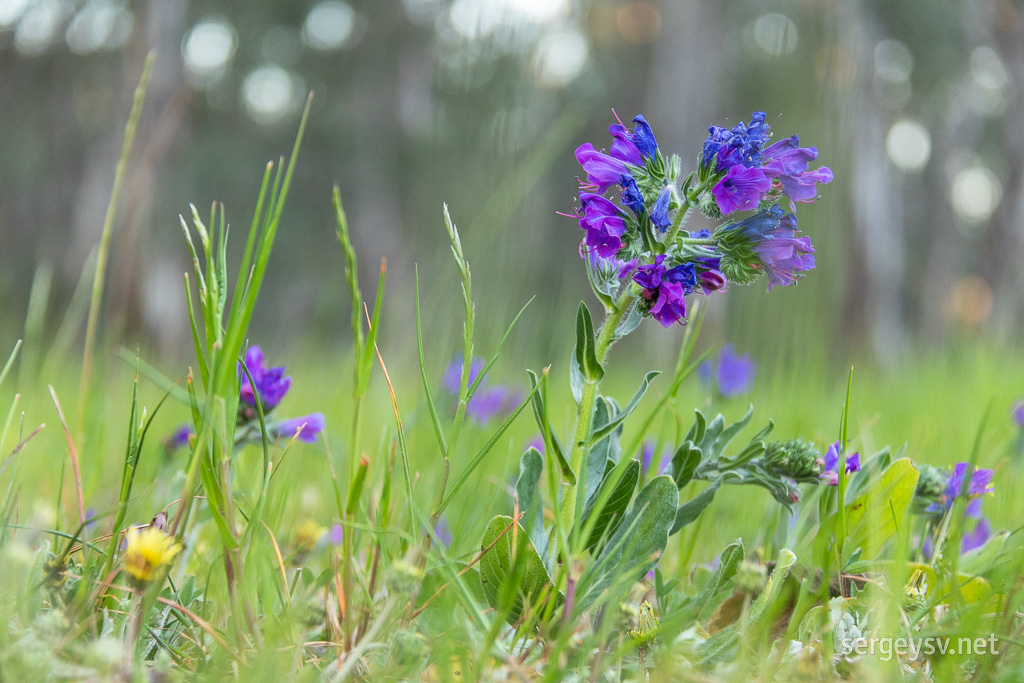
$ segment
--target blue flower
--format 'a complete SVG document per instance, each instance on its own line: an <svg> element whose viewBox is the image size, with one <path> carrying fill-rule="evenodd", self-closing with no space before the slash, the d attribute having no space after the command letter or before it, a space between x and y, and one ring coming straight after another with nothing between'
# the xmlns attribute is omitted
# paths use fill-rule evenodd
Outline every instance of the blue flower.
<svg viewBox="0 0 1024 683"><path fill-rule="evenodd" d="M190 442L190 438L194 438L194 434L190 425L186 423L178 427L170 434L165 437L162 442L165 449L170 452L182 447L188 446Z"/></svg>
<svg viewBox="0 0 1024 683"><path fill-rule="evenodd" d="M722 214L727 215L736 211L743 211L755 209L772 186L772 180L764 171L759 168L748 167L738 164L731 167L718 183L712 188L712 193Z"/></svg>
<svg viewBox="0 0 1024 683"><path fill-rule="evenodd" d="M644 198L639 189L635 180L632 175L624 174L620 178L620 185L622 189L621 195L622 203L627 206L639 217L643 215L645 211Z"/></svg>
<svg viewBox="0 0 1024 683"><path fill-rule="evenodd" d="M438 521L434 528L434 532L437 539L445 548L449 548L454 540L454 536L449 524L447 516L443 514L438 519Z"/></svg>
<svg viewBox="0 0 1024 683"><path fill-rule="evenodd" d="M766 112L753 112L750 124L746 126L742 121L731 129L715 126L709 126L709 134L704 143L702 153L702 164L710 164L714 159L719 172L724 172L737 165L752 167L759 165L762 148L769 138L770 126L766 122Z"/></svg>
<svg viewBox="0 0 1024 683"><path fill-rule="evenodd" d="M994 488L991 481L995 472L991 469L976 469L972 471L969 462L959 462L954 467L948 478L946 488L940 498L940 502L932 504L928 509L933 512L944 513L952 506L956 498L963 495L968 499L966 511L967 516L974 518L981 518L981 510L982 496L993 492Z"/></svg>
<svg viewBox="0 0 1024 683"><path fill-rule="evenodd" d="M669 206L671 197L671 190L667 187L660 193L650 211L650 217L651 221L656 228L664 233L671 225L671 221L668 215Z"/></svg>
<svg viewBox="0 0 1024 683"><path fill-rule="evenodd" d="M648 473L652 462L655 445L654 441L649 439L645 439L641 447L641 451L637 459L641 461L641 472ZM670 447L666 446L660 459L656 475L661 475L668 471L671 465L673 453Z"/></svg>
<svg viewBox="0 0 1024 683"><path fill-rule="evenodd" d="M1014 405L1012 409L1012 415L1015 422L1021 429L1024 429L1024 400L1018 400Z"/></svg>

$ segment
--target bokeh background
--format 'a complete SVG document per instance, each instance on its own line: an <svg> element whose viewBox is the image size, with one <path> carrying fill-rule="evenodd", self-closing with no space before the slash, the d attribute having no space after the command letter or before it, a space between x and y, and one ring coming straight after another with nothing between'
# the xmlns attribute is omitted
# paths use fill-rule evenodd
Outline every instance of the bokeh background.
<svg viewBox="0 0 1024 683"><path fill-rule="evenodd" d="M1024 330L1024 98L1024 8L1008 0L933 0L927 3L874 0L356 0L212 2L87 0L0 0L0 340L5 348L24 336L28 365L39 348L71 349L82 332L78 283L88 282L133 92L149 49L158 57L116 222L102 333L105 341L180 363L191 354L181 274L189 267L177 215L222 200L237 236L248 225L264 164L289 150L307 92L316 92L309 129L252 335L269 348L327 350L348 345L346 296L329 195L339 183L361 260L364 290L372 291L379 259L389 260L385 335L390 345L411 351L414 266L418 265L434 359L449 359L457 347L458 291L442 224L442 202L448 202L474 270L481 346L491 348L517 309L536 296L509 351L537 366L563 358L577 301L589 296L576 251L581 234L574 221L555 214L570 209L576 188L573 148L587 140L606 147L613 107L624 120L642 111L652 123L661 147L693 163L709 124L731 125L765 109L778 136L797 133L836 174L819 204L800 208L801 227L815 240L819 267L798 287L766 293L760 284L716 298L709 310L707 343L732 342L767 369L818 364L835 370L856 360L891 369L921 355L980 345L1013 348ZM679 339L650 324L627 343L671 359Z"/></svg>

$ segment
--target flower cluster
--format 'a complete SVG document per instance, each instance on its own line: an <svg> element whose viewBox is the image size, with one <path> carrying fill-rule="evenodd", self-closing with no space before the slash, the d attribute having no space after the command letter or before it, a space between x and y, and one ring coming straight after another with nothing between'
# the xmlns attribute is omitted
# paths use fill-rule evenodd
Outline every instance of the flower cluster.
<svg viewBox="0 0 1024 683"><path fill-rule="evenodd" d="M769 145L771 134L764 112L756 112L749 125L741 123L730 130L712 125L698 158L698 170L683 179L678 155L664 156L645 117L635 116L631 130L620 122L609 126L612 142L608 151L597 150L591 142L579 146L575 154L586 175L580 179L579 204L574 215L584 233L581 249L593 287L607 304L625 292L635 299L640 312L654 318L667 327L686 319L686 296L699 292L707 295L725 289L728 283L746 284L767 273L769 287L794 284L804 272L814 267L813 247L808 237L798 235L795 215L784 211L780 205L785 197L792 213L797 202L811 202L817 198L817 185L832 181L832 172L827 168L808 169L818 152L814 147L801 148L796 135ZM683 222L693 207L715 221L742 211L755 212L746 218L726 220L714 230L684 231Z"/></svg>

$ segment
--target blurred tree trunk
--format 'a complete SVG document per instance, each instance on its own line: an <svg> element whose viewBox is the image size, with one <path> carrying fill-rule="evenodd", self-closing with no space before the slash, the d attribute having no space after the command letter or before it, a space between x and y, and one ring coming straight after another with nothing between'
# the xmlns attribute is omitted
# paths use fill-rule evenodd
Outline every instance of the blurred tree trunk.
<svg viewBox="0 0 1024 683"><path fill-rule="evenodd" d="M885 147L889 122L874 93L874 47L884 36L878 22L863 2L846 2L839 7L840 43L857 65L851 116L854 128L851 194L855 225L855 255L852 259L846 292L849 327L859 329L869 342L877 359L884 364L892 364L908 337L902 300L906 286L904 205L900 180L888 159Z"/></svg>
<svg viewBox="0 0 1024 683"><path fill-rule="evenodd" d="M1005 339L1020 340L1020 324L1024 317L1024 206L1024 131L1019 123L1024 117L1024 19L1019 8L1007 3L986 2L988 18L993 35L993 45L1002 60L1010 78L1008 106L1001 119L1000 131L1006 168L1003 199L995 215L988 245L988 254L982 260L990 270L982 275L990 277L994 296L993 326L998 334Z"/></svg>

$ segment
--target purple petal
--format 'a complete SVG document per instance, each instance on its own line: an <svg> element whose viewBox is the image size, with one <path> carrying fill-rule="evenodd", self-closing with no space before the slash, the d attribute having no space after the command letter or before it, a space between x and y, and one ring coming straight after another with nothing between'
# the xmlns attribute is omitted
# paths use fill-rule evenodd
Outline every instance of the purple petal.
<svg viewBox="0 0 1024 683"><path fill-rule="evenodd" d="M739 210L751 210L755 209L763 196L771 187L771 180L765 172L758 168L750 168L740 165L735 165L730 168L728 172L712 189L712 193L722 214L727 215Z"/></svg>
<svg viewBox="0 0 1024 683"><path fill-rule="evenodd" d="M299 440L308 443L314 443L317 439L318 434L325 429L325 421L323 413L314 413L306 416L285 420L276 424L272 430L276 437L291 438L301 429L298 435Z"/></svg>

